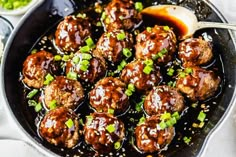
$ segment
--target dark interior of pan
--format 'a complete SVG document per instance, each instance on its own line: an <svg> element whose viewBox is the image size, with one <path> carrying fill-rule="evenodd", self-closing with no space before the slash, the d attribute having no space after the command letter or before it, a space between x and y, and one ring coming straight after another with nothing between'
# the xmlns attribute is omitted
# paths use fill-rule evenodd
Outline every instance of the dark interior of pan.
<svg viewBox="0 0 236 157"><path fill-rule="evenodd" d="M85 8L96 1L94 0L90 1L82 0L46 0L44 3L26 15L24 19L17 28L11 38L6 49L6 54L3 60L3 80L6 96L10 109L20 125L36 144L41 145L47 149L59 155L63 156L76 154L82 156L77 149L83 149L79 146L72 150L62 149L49 144L39 137L35 123L35 119L31 114L28 106L23 99L22 86L19 80L19 76L22 69L22 64L26 57L31 51L33 47L43 35L58 24L58 22L62 20L64 16L71 14ZM218 97L214 98L216 103L212 103L210 109L208 116L209 119L204 128L194 132L190 130L186 136L192 136L192 145L187 145L183 142L179 141L176 138L169 147L167 151L162 153L166 156L174 156L185 157L197 156L201 150L208 135L217 124L230 107L234 98L234 94L236 71L235 67L236 59L236 55L234 42L227 30L213 29L208 29L206 30L199 31L195 34L196 38L200 35L207 35L212 37L214 54L219 55L219 64L224 63L220 66L224 72L221 86ZM144 3L145 6L160 4L174 4L181 5L194 10L199 20L221 22L226 22L218 11L205 1L185 0L146 0ZM126 156L147 156L131 150L134 148L127 148L128 150ZM176 125L179 132L184 129L188 129L188 124L183 121L180 126ZM190 114L181 121L194 118L194 114ZM89 156L93 154L87 154L84 156ZM125 153L120 150L122 154Z"/></svg>

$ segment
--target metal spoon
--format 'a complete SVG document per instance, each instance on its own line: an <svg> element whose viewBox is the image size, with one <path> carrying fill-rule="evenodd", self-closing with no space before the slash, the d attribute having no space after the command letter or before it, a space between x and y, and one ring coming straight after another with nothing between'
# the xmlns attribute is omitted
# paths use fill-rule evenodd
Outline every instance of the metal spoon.
<svg viewBox="0 0 236 157"><path fill-rule="evenodd" d="M235 30L236 32L236 25L234 24L222 23L212 22L208 22L198 21L197 18L194 13L190 10L186 8L180 6L172 5L158 5L154 6L151 6L144 9L140 12L144 15L150 16L154 17L161 22L169 24L177 30L179 37L179 39L185 39L191 36L198 30L206 28L221 28Z"/></svg>

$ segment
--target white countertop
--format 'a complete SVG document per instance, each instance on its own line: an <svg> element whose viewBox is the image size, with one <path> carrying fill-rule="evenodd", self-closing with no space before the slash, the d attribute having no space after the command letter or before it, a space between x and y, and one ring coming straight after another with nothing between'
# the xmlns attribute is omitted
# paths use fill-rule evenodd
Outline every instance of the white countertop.
<svg viewBox="0 0 236 157"><path fill-rule="evenodd" d="M235 157L236 155L236 104L235 104L231 111L230 115L225 120L225 121L214 133L211 137L207 148L205 152L202 156L203 157ZM43 156L37 151L33 149L28 145L23 142L19 141L0 140L0 152L1 156L12 157L18 156L19 157L33 157L31 156L39 157ZM229 22L234 23L236 24L236 1L224 0L208 0L211 1L220 10ZM18 22L21 18L21 16L4 16L11 21L14 26L16 26ZM3 119L0 111L0 133L1 131L1 127L4 127L4 124ZM0 99L0 106L3 102ZM6 135L10 133L8 132L7 131ZM1 105L0 108L0 110L2 110Z"/></svg>

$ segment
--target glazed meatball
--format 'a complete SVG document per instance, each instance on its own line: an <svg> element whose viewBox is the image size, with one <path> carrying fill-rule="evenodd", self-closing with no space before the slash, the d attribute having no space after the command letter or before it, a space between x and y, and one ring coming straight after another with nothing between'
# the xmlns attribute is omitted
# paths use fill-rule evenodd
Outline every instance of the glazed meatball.
<svg viewBox="0 0 236 157"><path fill-rule="evenodd" d="M121 121L109 114L103 113L94 113L89 116L86 117L86 122L84 128L84 135L86 143L92 146L94 150L100 153L108 153L112 151L112 150L119 149L119 146L121 146L123 141L125 137L125 130L123 122Z"/></svg>
<svg viewBox="0 0 236 157"><path fill-rule="evenodd" d="M213 57L212 48L211 44L207 41L206 41L201 38L189 38L179 44L179 49L178 54L179 60L180 58L183 63L184 68L185 67L189 66L202 65L208 63L212 58Z"/></svg>
<svg viewBox="0 0 236 157"><path fill-rule="evenodd" d="M97 43L96 48L97 49L93 52L95 53L102 56L107 60L113 63L115 63L121 61L122 58L126 58L125 57L123 54L123 49L126 49L131 50L133 45L133 42L132 35L122 30L113 30L106 32L102 35Z"/></svg>
<svg viewBox="0 0 236 157"><path fill-rule="evenodd" d="M60 146L68 148L71 148L77 144L79 137L79 124L78 119L75 113L72 111L64 107L60 107L55 109L48 112L42 120L39 127L39 131L40 135L50 143L56 145L56 146Z"/></svg>
<svg viewBox="0 0 236 157"><path fill-rule="evenodd" d="M112 0L107 6L104 11L103 15L101 19L107 31L108 30L119 29L123 29L128 30L134 28L134 26L140 22L141 20L141 15L138 11L134 9L134 2L131 0Z"/></svg>
<svg viewBox="0 0 236 157"><path fill-rule="evenodd" d="M174 52L176 51L176 44L177 40L175 35L171 28L167 26L160 26L156 25L153 27L149 27L141 33L137 35L136 40L137 42L135 47L136 51L135 55L137 59L152 59L157 60L156 62L160 64L164 64L167 63L173 59Z"/></svg>
<svg viewBox="0 0 236 157"><path fill-rule="evenodd" d="M27 86L35 88L39 88L43 87L46 75L56 73L58 70L59 69L54 61L54 57L51 53L44 51L39 51L39 52L29 55L26 59L23 64L23 81Z"/></svg>
<svg viewBox="0 0 236 157"><path fill-rule="evenodd" d="M209 70L206 70L199 67L189 67L188 70L192 73L185 73L185 75L179 75L177 79L176 86L176 87L190 99L194 101L201 100L205 100L208 98L209 98L214 95L218 88L221 81L220 77L216 75L213 71Z"/></svg>
<svg viewBox="0 0 236 157"><path fill-rule="evenodd" d="M89 92L90 99L90 103L93 108L98 112L107 112L110 110L108 109L114 110L115 114L119 114L123 113L128 109L129 105L129 99L127 95L125 94L126 88L126 84L121 81L117 78L109 77L105 77L107 78L102 79L96 83L96 84L93 90Z"/></svg>
<svg viewBox="0 0 236 157"><path fill-rule="evenodd" d="M76 53L71 61L67 62L66 67L66 74L69 74L70 72L74 72L78 75L79 79L85 81L85 82L94 83L99 79L105 76L106 70L106 64L105 60L101 57L95 57L88 53Z"/></svg>
<svg viewBox="0 0 236 157"><path fill-rule="evenodd" d="M136 142L136 144L139 150L146 153L151 153L155 152L160 151L170 144L175 134L175 130L174 127L171 126L164 129L161 129L160 125L159 127L160 120L157 116L153 116L149 118L142 124L137 126L135 130Z"/></svg>
<svg viewBox="0 0 236 157"><path fill-rule="evenodd" d="M88 18L77 17L73 15L72 16L68 16L61 22L59 24L55 33L55 43L58 48L65 53L66 53L69 51L70 51L74 52L78 50L81 45L83 45L87 37L91 36L91 25L88 19Z"/></svg>
<svg viewBox="0 0 236 157"><path fill-rule="evenodd" d="M56 104L60 106L63 106L69 108L74 109L83 101L84 97L84 93L83 88L80 83L79 81L69 79L63 76L57 76L51 83L50 85L46 86L44 93L44 98L46 107L50 109L51 108L50 104L52 103L50 102L56 101Z"/></svg>
<svg viewBox="0 0 236 157"><path fill-rule="evenodd" d="M177 112L181 112L184 108L184 98L177 90L177 89L169 87L164 85L165 86L160 86L154 87L152 91L148 94L144 101L144 109L148 115L160 115L166 113L164 112L172 113Z"/></svg>
<svg viewBox="0 0 236 157"><path fill-rule="evenodd" d="M136 87L137 90L142 91L146 91L159 84L162 79L162 77L160 73L160 68L154 64L151 72L149 73L151 74L146 74L144 71L145 66L145 61L143 60L134 60L125 66L125 67L122 71L121 75L121 79L127 84L131 83L132 84Z"/></svg>

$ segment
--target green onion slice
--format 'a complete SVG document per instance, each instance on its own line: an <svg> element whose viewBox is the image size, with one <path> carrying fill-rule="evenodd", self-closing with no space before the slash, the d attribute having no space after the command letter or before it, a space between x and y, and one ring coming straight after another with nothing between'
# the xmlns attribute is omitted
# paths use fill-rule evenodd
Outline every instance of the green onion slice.
<svg viewBox="0 0 236 157"><path fill-rule="evenodd" d="M202 122L205 120L206 116L206 114L202 111L201 110L197 118L197 119Z"/></svg>
<svg viewBox="0 0 236 157"><path fill-rule="evenodd" d="M86 125L89 126L92 122L93 121L93 117L90 115L88 116L86 116Z"/></svg>
<svg viewBox="0 0 236 157"><path fill-rule="evenodd" d="M114 143L114 147L117 151L121 146L121 143L118 141Z"/></svg>
<svg viewBox="0 0 236 157"><path fill-rule="evenodd" d="M44 85L49 85L54 79L54 77L49 73L48 73L45 78Z"/></svg>
<svg viewBox="0 0 236 157"><path fill-rule="evenodd" d="M124 31L121 31L121 33L117 34L116 38L117 36L117 40L119 40L120 41L125 39L126 37L126 35Z"/></svg>
<svg viewBox="0 0 236 157"><path fill-rule="evenodd" d="M52 100L49 104L50 111L51 110L52 110L56 108L57 106L57 101L56 100Z"/></svg>
<svg viewBox="0 0 236 157"><path fill-rule="evenodd" d="M74 123L72 119L68 119L65 123L68 128L71 129L74 125Z"/></svg>
<svg viewBox="0 0 236 157"><path fill-rule="evenodd" d="M93 39L90 37L85 40L85 41L87 45L88 46L90 47L88 48L94 48L95 46Z"/></svg>
<svg viewBox="0 0 236 157"><path fill-rule="evenodd" d="M28 93L26 97L26 98L30 99L35 96L38 92L38 89L34 89Z"/></svg>
<svg viewBox="0 0 236 157"><path fill-rule="evenodd" d="M151 66L145 66L143 70L144 73L148 75L149 74L150 74L153 69Z"/></svg>
<svg viewBox="0 0 236 157"><path fill-rule="evenodd" d="M132 51L131 53L130 49L126 48L123 48L123 51L122 51L125 57L126 56L128 58L130 58L132 55Z"/></svg>
<svg viewBox="0 0 236 157"><path fill-rule="evenodd" d="M73 80L77 80L77 73L75 72L71 72L71 71L67 73L67 78Z"/></svg>
<svg viewBox="0 0 236 157"><path fill-rule="evenodd" d="M79 51L82 53L85 53L90 51L90 47L87 45L82 47L81 47Z"/></svg>
<svg viewBox="0 0 236 157"><path fill-rule="evenodd" d="M40 103L36 103L38 104L34 107L36 113L37 112L38 112L42 110L42 104Z"/></svg>
<svg viewBox="0 0 236 157"><path fill-rule="evenodd" d="M110 109L109 107L108 112L110 114L114 114L114 109Z"/></svg>
<svg viewBox="0 0 236 157"><path fill-rule="evenodd" d="M116 124L108 124L110 125L106 126L106 130L110 133L112 133L116 130L115 125Z"/></svg>
<svg viewBox="0 0 236 157"><path fill-rule="evenodd" d="M142 2L135 2L135 9L139 12L141 12L143 10L143 6Z"/></svg>
<svg viewBox="0 0 236 157"><path fill-rule="evenodd" d="M59 55L55 55L54 57L54 61L61 61L62 59L63 58Z"/></svg>

